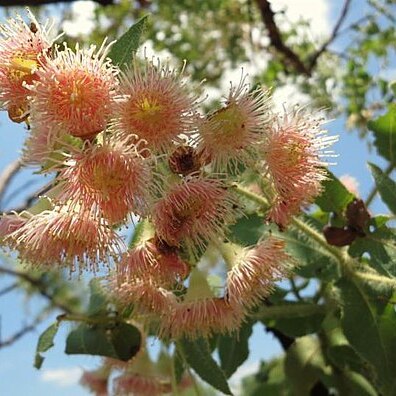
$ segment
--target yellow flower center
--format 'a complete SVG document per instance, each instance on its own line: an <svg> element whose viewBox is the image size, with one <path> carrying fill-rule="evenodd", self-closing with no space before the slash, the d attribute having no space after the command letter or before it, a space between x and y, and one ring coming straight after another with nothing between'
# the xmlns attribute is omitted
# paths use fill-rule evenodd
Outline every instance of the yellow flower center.
<svg viewBox="0 0 396 396"><path fill-rule="evenodd" d="M150 99L146 97L144 97L141 101L137 103L137 110L136 114L137 118L141 119L142 120L157 120L161 117L161 113L162 107L155 99Z"/></svg>

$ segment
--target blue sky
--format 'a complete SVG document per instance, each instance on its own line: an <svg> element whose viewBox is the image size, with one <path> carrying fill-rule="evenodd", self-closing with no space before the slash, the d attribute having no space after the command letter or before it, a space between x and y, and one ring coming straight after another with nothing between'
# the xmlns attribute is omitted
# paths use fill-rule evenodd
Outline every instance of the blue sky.
<svg viewBox="0 0 396 396"><path fill-rule="evenodd" d="M12 346L0 350L0 395L15 396L23 395L38 396L71 396L87 395L87 391L77 384L82 367L90 369L94 368L99 359L93 357L77 356L68 356L63 353L65 340L69 325L63 325L55 340L55 347L47 353L42 371L35 370L32 365L38 336L51 322L53 318L37 328L35 332L30 333ZM365 162L371 161L384 168L384 162L376 154L374 149L369 153L366 143L359 140L353 132L346 132L343 119L338 119L326 125L330 132L340 136L339 141L334 148L338 155L337 162L331 169L338 176L348 174L357 178L360 184L360 193L364 198L372 188L373 182ZM29 310L25 303L23 294L14 292L0 298L1 334L3 340L29 320ZM4 168L8 163L17 157L25 136L24 128L10 122L5 113L0 113L0 169ZM264 330L262 326L257 325L251 340L251 356L239 375L254 368L260 359L264 359L274 356L280 352L280 346ZM343 2L336 2L328 0L315 0L315 4L329 7L330 12L327 16L327 21L333 24L338 15L339 7ZM31 178L31 170L25 170L13 184L9 192L22 185ZM355 0L350 20L357 20L363 11L359 6L360 0ZM13 282L10 278L0 277L0 290ZM377 199L371 208L377 213L385 210ZM29 305L32 313L42 301L36 297ZM311 15L309 10L303 8L308 1L302 0L300 9L304 16ZM17 205L19 197L15 197L9 204ZM326 23L326 18L322 21L315 21L316 26ZM295 5L301 0L291 0ZM327 13L321 9L322 17ZM40 179L36 177L36 181L40 184Z"/></svg>

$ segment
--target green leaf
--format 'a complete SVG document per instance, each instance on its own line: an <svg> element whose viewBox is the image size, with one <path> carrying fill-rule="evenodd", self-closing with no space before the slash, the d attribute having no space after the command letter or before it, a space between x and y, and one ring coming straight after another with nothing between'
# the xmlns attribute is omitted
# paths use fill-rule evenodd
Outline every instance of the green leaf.
<svg viewBox="0 0 396 396"><path fill-rule="evenodd" d="M343 370L341 373L342 377L337 386L340 395L357 396L379 396L376 390L364 376L358 373L348 370Z"/></svg>
<svg viewBox="0 0 396 396"><path fill-rule="evenodd" d="M248 344L249 338L252 332L252 323L244 323L237 334L219 336L218 347L219 355L222 368L228 379L248 357L249 353L249 346Z"/></svg>
<svg viewBox="0 0 396 396"><path fill-rule="evenodd" d="M296 261L298 265L295 270L296 275L298 275L307 279L314 277L324 280L333 280L339 277L336 260L325 250L318 244L307 237L299 231L290 228L287 232L283 233L282 237L286 242L286 249Z"/></svg>
<svg viewBox="0 0 396 396"><path fill-rule="evenodd" d="M368 263L380 273L389 276L396 276L396 236L393 228L389 228L384 225L377 227L377 224L382 224L375 218L370 219L370 231L365 237L356 239L349 248L348 253L353 257L363 257L364 253L369 253L369 258L367 258Z"/></svg>
<svg viewBox="0 0 396 396"><path fill-rule="evenodd" d="M315 313L314 309L319 307L318 305L310 304L306 304L307 310L302 312L299 316L295 316L289 315L283 318L270 318L262 320L265 325L276 329L280 331L284 334L290 337L299 337L313 333L319 330L325 317L325 310L320 311L317 309ZM281 307L290 308L303 306L300 302L284 302L276 306ZM308 312L310 307L312 307L312 312Z"/></svg>
<svg viewBox="0 0 396 396"><path fill-rule="evenodd" d="M379 385L381 392L385 395L394 395L396 392L396 379L395 375L396 369L396 315L393 304L389 302L392 293L384 294L386 293L377 294L376 291L368 287L355 281L344 278L338 281L337 285L340 290L343 303L342 327L347 338L351 345L360 356L370 363L372 368L376 375L374 379Z"/></svg>
<svg viewBox="0 0 396 396"><path fill-rule="evenodd" d="M348 204L348 203L352 201L354 197L354 195L348 191L344 185L329 171L327 171L327 179L322 183L323 187L323 190L320 196L316 198L315 202L323 211L327 212L331 212L342 213Z"/></svg>
<svg viewBox="0 0 396 396"><path fill-rule="evenodd" d="M148 20L148 15L144 16L116 41L116 43L112 46L108 56L112 60L114 64L121 67L128 66L131 64L134 54L137 50L139 46L142 35L146 29Z"/></svg>
<svg viewBox="0 0 396 396"><path fill-rule="evenodd" d="M176 348L173 358L173 371L175 378L176 383L179 384L183 376L183 374L185 370L184 362L177 349Z"/></svg>
<svg viewBox="0 0 396 396"><path fill-rule="evenodd" d="M40 354L45 352L51 348L54 344L53 340L57 332L59 327L59 323L55 322L44 331L39 337L37 346L34 367L40 369L45 358Z"/></svg>
<svg viewBox="0 0 396 396"><path fill-rule="evenodd" d="M293 389L293 395L298 396L305 396L310 394L310 391L314 385L320 378L321 374L326 371L326 364L324 359L319 341L315 338L310 336L306 336L296 340L290 348L288 349L285 362L285 374Z"/></svg>
<svg viewBox="0 0 396 396"><path fill-rule="evenodd" d="M178 342L178 348L182 353L186 361L191 367L201 378L203 380L218 390L229 395L233 395L228 385L226 377L224 373L213 358L210 352L209 346L206 340L201 338L195 340L183 339Z"/></svg>
<svg viewBox="0 0 396 396"><path fill-rule="evenodd" d="M90 288L90 297L89 304L87 312L88 316L94 316L103 313L107 313L107 299L98 279L92 279L89 284Z"/></svg>
<svg viewBox="0 0 396 396"><path fill-rule="evenodd" d="M374 134L374 145L376 146L378 153L392 163L395 163L396 159L396 104L393 103L388 106L388 112L384 115L374 120L368 122L368 127Z"/></svg>
<svg viewBox="0 0 396 396"><path fill-rule="evenodd" d="M350 369L357 372L363 372L365 369L365 362L361 358L349 344L341 344L330 346L327 350L327 355L330 360L341 370Z"/></svg>
<svg viewBox="0 0 396 396"><path fill-rule="evenodd" d="M231 231L233 241L242 245L247 246L255 245L258 241L269 228L265 223L264 219L256 214L252 214L245 217L240 218L235 224L230 227L230 233Z"/></svg>
<svg viewBox="0 0 396 396"><path fill-rule="evenodd" d="M65 352L68 354L84 354L104 356L126 361L130 360L140 350L141 342L141 334L137 328L127 323L120 323L111 327L107 327L95 325L81 324L75 330L71 331L66 340L66 348Z"/></svg>
<svg viewBox="0 0 396 396"><path fill-rule="evenodd" d="M376 165L369 163L371 170L373 176L379 193L381 197L385 204L386 204L393 214L396 214L396 182L394 181L378 167ZM395 138L396 140L396 133Z"/></svg>

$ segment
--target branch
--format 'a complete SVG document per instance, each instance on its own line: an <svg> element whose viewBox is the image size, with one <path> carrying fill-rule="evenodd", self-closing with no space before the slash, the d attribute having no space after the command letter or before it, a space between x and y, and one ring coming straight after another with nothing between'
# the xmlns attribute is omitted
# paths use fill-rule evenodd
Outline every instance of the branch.
<svg viewBox="0 0 396 396"><path fill-rule="evenodd" d="M6 190L9 184L12 179L19 171L21 169L22 163L20 159L17 159L6 167L0 176L0 203L3 198Z"/></svg>
<svg viewBox="0 0 396 396"><path fill-rule="evenodd" d="M304 75L309 76L311 75L311 70L309 70L296 53L284 43L277 25L275 24L274 17L275 15L271 8L268 0L255 0L259 8L263 22L268 31L268 33L270 40L270 45L279 53L284 56L284 61L294 68L298 72Z"/></svg>
<svg viewBox="0 0 396 396"><path fill-rule="evenodd" d="M334 41L338 34L340 28L348 13L351 2L351 0L345 0L341 13L336 23L330 36L322 45L319 49L312 57L310 61L309 68L310 72L316 66L318 58L326 51L328 46Z"/></svg>
<svg viewBox="0 0 396 396"><path fill-rule="evenodd" d="M27 197L23 203L19 206L7 211L6 214L10 214L15 212L19 213L25 210L26 210L33 205L35 201L45 194L53 188L53 181L51 181Z"/></svg>
<svg viewBox="0 0 396 396"><path fill-rule="evenodd" d="M40 294L44 297L54 306L64 311L69 314L73 314L72 310L61 302L57 301L56 296L50 294L46 289L46 285L39 279L37 279L26 273L8 268L0 266L0 273L2 273L19 278L27 282L38 290Z"/></svg>
<svg viewBox="0 0 396 396"><path fill-rule="evenodd" d="M62 3L71 3L77 0L0 0L0 6L8 7L17 6L39 6L47 4ZM114 5L114 0L92 0L102 6Z"/></svg>
<svg viewBox="0 0 396 396"><path fill-rule="evenodd" d="M16 282L6 287L1 290L0 291L0 296L2 296L12 291L18 287L18 283Z"/></svg>
<svg viewBox="0 0 396 396"><path fill-rule="evenodd" d="M34 330L36 326L38 321L33 322L35 323L26 326L21 329L5 340L3 341L0 340L0 349L11 345L22 337L29 332Z"/></svg>

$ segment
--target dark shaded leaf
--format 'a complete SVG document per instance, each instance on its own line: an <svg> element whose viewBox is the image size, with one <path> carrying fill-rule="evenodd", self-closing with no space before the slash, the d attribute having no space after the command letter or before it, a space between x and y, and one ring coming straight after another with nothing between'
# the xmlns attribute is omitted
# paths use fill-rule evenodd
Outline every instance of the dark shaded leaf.
<svg viewBox="0 0 396 396"><path fill-rule="evenodd" d="M248 357L249 353L249 338L252 333L252 323L244 323L242 327L239 329L238 334L230 335L225 335L219 336L218 343L218 348L221 366L228 379Z"/></svg>
<svg viewBox="0 0 396 396"><path fill-rule="evenodd" d="M84 324L79 325L75 330L71 331L66 340L66 348L65 352L68 354L84 354L104 356L126 361L132 358L140 350L141 342L141 334L137 328L127 323L119 323L109 328Z"/></svg>
<svg viewBox="0 0 396 396"><path fill-rule="evenodd" d="M224 373L213 358L210 351L208 343L205 339L197 339L193 341L188 339L182 339L177 344L178 348L182 353L186 361L191 367L201 378L203 380L218 390L229 395L233 395L228 385L226 377Z"/></svg>
<svg viewBox="0 0 396 396"><path fill-rule="evenodd" d="M337 286L340 290L343 303L342 327L347 338L351 345L360 356L369 362L376 376L374 379L378 384L380 389L384 395L394 395L396 391L396 379L395 375L396 369L396 315L393 304L389 303L391 293L385 294L385 291L380 295L374 290L365 285L349 279L344 278L337 281Z"/></svg>

